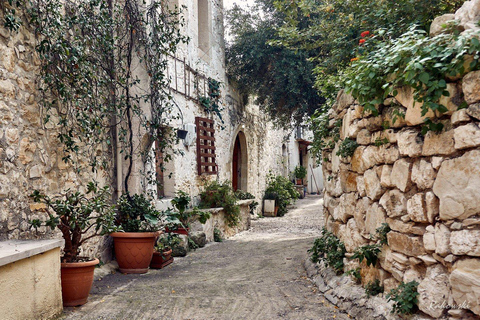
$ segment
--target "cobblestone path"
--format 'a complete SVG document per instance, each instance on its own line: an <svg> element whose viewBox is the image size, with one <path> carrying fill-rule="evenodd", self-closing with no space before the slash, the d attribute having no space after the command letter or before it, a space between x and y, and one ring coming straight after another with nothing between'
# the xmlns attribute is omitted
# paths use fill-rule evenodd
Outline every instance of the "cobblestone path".
<svg viewBox="0 0 480 320"><path fill-rule="evenodd" d="M263 218L252 222L252 228L220 243L214 243L190 253L186 258L176 258L174 263L162 270L151 270L145 275L133 275L113 274L95 282L88 303L82 307L66 310L64 319L188 319L196 320L213 319L217 320L244 319L350 319L347 315L341 313L316 291L306 276L303 263L309 248L323 224L320 197L314 196L298 201L285 217L277 218Z"/></svg>

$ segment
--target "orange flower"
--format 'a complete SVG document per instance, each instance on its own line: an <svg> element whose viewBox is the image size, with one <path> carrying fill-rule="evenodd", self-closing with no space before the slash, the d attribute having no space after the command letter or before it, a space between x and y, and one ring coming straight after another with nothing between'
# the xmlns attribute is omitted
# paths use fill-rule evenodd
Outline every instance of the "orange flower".
<svg viewBox="0 0 480 320"><path fill-rule="evenodd" d="M369 35L371 33L369 31L365 31L361 33L361 37L363 38Z"/></svg>
<svg viewBox="0 0 480 320"><path fill-rule="evenodd" d="M353 61L351 62L356 61L360 59L357 57L353 58L349 61Z"/></svg>
<svg viewBox="0 0 480 320"><path fill-rule="evenodd" d="M359 43L361 46L364 42L365 43L366 40L364 39L360 39Z"/></svg>

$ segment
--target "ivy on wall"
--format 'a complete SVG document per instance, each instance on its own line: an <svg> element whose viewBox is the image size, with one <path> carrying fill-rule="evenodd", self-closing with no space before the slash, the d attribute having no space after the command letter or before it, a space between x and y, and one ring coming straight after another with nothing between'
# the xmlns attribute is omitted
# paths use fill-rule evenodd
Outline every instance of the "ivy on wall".
<svg viewBox="0 0 480 320"><path fill-rule="evenodd" d="M131 175L134 155L144 153L148 150L139 150L134 137L147 132L153 141L160 141L162 150L172 142L171 130L163 130L173 118L171 96L168 91L169 80L166 74L167 56L174 54L179 44L188 40L179 32L184 22L179 11L170 11L162 0L153 0L148 4L135 0L126 0L119 2L112 0L87 0L83 1L61 0L26 0L22 1L2 0L1 5L4 15L4 26L13 32L23 26L35 31L37 42L36 48L41 61L39 88L41 93L40 104L43 109L45 126L50 123L58 130L58 139L64 150L63 161L72 163L77 171L85 170L86 166L96 172L99 168L108 173L112 157L113 145L118 139L124 160L129 160L124 185L128 194L128 180Z"/></svg>

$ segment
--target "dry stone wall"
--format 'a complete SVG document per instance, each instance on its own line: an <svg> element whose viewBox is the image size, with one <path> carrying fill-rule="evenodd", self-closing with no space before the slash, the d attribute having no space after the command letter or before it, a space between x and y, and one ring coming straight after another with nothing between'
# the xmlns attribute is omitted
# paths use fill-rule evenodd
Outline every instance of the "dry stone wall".
<svg viewBox="0 0 480 320"><path fill-rule="evenodd" d="M388 245L383 246L380 261L377 268L362 267L363 282L367 283L375 278L379 278L387 292L402 282L416 280L419 284L419 309L433 318L448 316L462 318L480 314L480 70L465 74L464 78L448 83L449 97L443 97L443 103L450 110L438 119L445 125L441 133L429 132L422 136L421 129L423 121L418 103L414 107L412 90L408 88L399 88L397 96L388 99L379 107L380 113L377 117L363 112L362 107L349 95L341 90L330 114L332 127L337 120L343 120L339 141L334 149L324 151L323 173L325 177L325 211L327 228L343 241L349 254L359 247L377 241L376 229L386 222L392 230L387 234ZM340 144L345 137L354 140L359 144L352 156L347 158L336 155ZM393 122L394 110L399 110L405 114L405 119L400 118ZM464 100L468 103L468 108L457 109ZM355 262L348 262L349 268L357 267ZM446 306L452 306L452 310L447 310ZM430 117L439 116L432 113Z"/></svg>

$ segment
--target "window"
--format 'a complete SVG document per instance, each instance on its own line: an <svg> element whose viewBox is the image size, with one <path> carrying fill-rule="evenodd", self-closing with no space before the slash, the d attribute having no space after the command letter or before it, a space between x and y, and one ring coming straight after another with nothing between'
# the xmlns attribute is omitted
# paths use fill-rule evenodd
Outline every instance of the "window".
<svg viewBox="0 0 480 320"><path fill-rule="evenodd" d="M197 161L198 175L207 174L216 174L217 170L215 150L216 150L215 143L215 136L214 121L206 118L195 117L197 132Z"/></svg>
<svg viewBox="0 0 480 320"><path fill-rule="evenodd" d="M198 0L198 47L207 55L209 55L210 43L210 34L209 29L210 31L209 23L210 25L209 12L209 5L208 0Z"/></svg>

